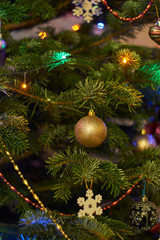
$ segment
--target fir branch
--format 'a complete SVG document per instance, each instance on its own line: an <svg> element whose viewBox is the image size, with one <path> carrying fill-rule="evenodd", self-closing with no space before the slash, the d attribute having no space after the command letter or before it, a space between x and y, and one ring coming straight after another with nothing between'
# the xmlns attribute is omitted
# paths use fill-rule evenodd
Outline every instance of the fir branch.
<svg viewBox="0 0 160 240"><path fill-rule="evenodd" d="M59 173L61 177L60 179L60 183L57 184L52 188L57 191L56 198L60 197L61 199L65 198L65 193L67 198L69 197L70 191L69 189L75 184L82 183L86 184L86 188L90 183L94 183L98 180L103 183L102 188L106 186L106 189L111 189L111 193L115 196L119 194L121 190L129 187L129 184L127 180L123 171L117 167L117 165L107 161L101 163L100 160L92 158L82 150L77 151L76 148L73 153L69 148L65 152L61 152L57 154L51 158L51 157L46 161L47 165L47 170L48 168L50 173L51 171L51 175L55 177ZM67 192L65 192L65 185L67 181ZM63 180L66 179L66 181Z"/></svg>
<svg viewBox="0 0 160 240"><path fill-rule="evenodd" d="M158 147L154 149L150 148L146 150L142 151L137 151L139 152L133 151L135 152L129 151L127 151L124 153L123 154L120 161L118 162L118 166L124 170L125 170L126 173L129 173L129 170L132 169L135 176L136 176L137 171L134 170L138 167L140 167L141 168L143 164L145 164L148 160L149 159L151 161L159 161L160 151L159 147ZM138 175L137 176L138 178Z"/></svg>
<svg viewBox="0 0 160 240"><path fill-rule="evenodd" d="M8 112L9 113L2 114L0 117L1 128L5 128L10 126L11 128L15 128L19 130L19 131L23 131L24 133L29 131L28 125L28 121L22 116L14 115L12 113Z"/></svg>
<svg viewBox="0 0 160 240"><path fill-rule="evenodd" d="M19 47L19 52L20 54L33 53L35 52L36 54L41 53L42 49L42 43L38 40L40 39L24 39L20 46Z"/></svg>
<svg viewBox="0 0 160 240"><path fill-rule="evenodd" d="M89 45L82 47L79 48L72 51L71 53L73 54L85 51L86 49L88 50L89 48L97 46L102 44L116 37L125 33L133 27L134 26L130 25L124 28L120 28L122 29L118 31L110 34L106 37L100 40L94 42Z"/></svg>
<svg viewBox="0 0 160 240"><path fill-rule="evenodd" d="M110 122L107 122L107 144L108 144L110 149L115 149L117 148L121 150L122 152L122 150L126 150L128 149L129 139L129 138L123 130L118 126L117 125Z"/></svg>
<svg viewBox="0 0 160 240"><path fill-rule="evenodd" d="M90 219L86 217L84 218L79 219L75 222L77 222L77 226L74 226L75 229L77 234L77 239L80 240L80 239L83 240L87 239L89 240L93 239L94 240L106 240L113 239L115 238L115 234L109 226L105 223L98 222L96 219ZM74 237L74 233L73 231L73 235Z"/></svg>
<svg viewBox="0 0 160 240"><path fill-rule="evenodd" d="M12 5L10 1L2 1L0 5L0 18L7 23L10 21L14 21L12 22L17 23L21 20L21 18L25 16L25 8L18 5L19 4L13 3L12 2Z"/></svg>
<svg viewBox="0 0 160 240"><path fill-rule="evenodd" d="M12 90L10 91L16 92L20 94L28 97L29 98L37 100L39 102L47 103L49 105L70 105L74 103L72 102L53 102L55 101L51 102L53 101L50 102L50 100L39 97L35 95L33 95L18 89L10 86L6 85L7 89Z"/></svg>
<svg viewBox="0 0 160 240"><path fill-rule="evenodd" d="M47 148L51 148L51 146L55 146L59 145L60 146L64 144L66 144L67 140L68 131L67 126L63 125L58 125L56 126L51 126L44 130L44 133L40 135L39 142L40 140L41 145L45 146L44 147L44 151Z"/></svg>
<svg viewBox="0 0 160 240"><path fill-rule="evenodd" d="M52 176L56 176L56 175L64 166L68 168L69 169L71 169L71 165L72 167L73 163L76 163L86 158L90 158L87 153L81 150L76 150L75 148L72 152L69 148L64 151L60 151L59 153L54 153L56 154L52 157L49 157L48 160L46 160L47 165L46 166L49 171L50 173L51 171Z"/></svg>
<svg viewBox="0 0 160 240"><path fill-rule="evenodd" d="M155 87L159 86L159 77L160 65L157 61L157 63L153 63L147 64L143 66L137 71L135 76L135 80L133 78L133 82L136 81L136 79L141 83L145 84L147 86L152 86L153 88L157 88Z"/></svg>
<svg viewBox="0 0 160 240"><path fill-rule="evenodd" d="M132 232L132 228L128 225L126 223L122 222L106 217L100 217L99 221L100 221L107 224L112 230L115 234L119 233L123 240L124 239L128 239L127 236L132 236L135 234Z"/></svg>
<svg viewBox="0 0 160 240"><path fill-rule="evenodd" d="M40 229L40 228L47 229L48 225L52 225L54 224L52 220L50 218L48 214L42 211L38 210L37 211L31 210L33 211L28 211L23 214L19 220L19 226L21 226L21 229L22 227L24 232L24 229L30 232L30 231L34 231Z"/></svg>
<svg viewBox="0 0 160 240"><path fill-rule="evenodd" d="M64 178L60 180L59 183L55 184L52 188L53 191L54 189L54 199L59 200L61 200L65 202L66 204L67 202L71 197L72 196L71 193L70 187L72 184L71 179L68 177L69 178L63 177Z"/></svg>
<svg viewBox="0 0 160 240"><path fill-rule="evenodd" d="M104 162L100 164L100 169L104 169L103 170L101 173L101 180L103 183L102 189L103 188L110 189L112 195L113 194L114 196L118 196L120 193L122 189L126 189L130 186L123 170L119 168L118 167L117 165L111 162L107 161Z"/></svg>
<svg viewBox="0 0 160 240"><path fill-rule="evenodd" d="M0 132L2 137L1 140L2 141L5 143L7 149L11 149L13 155L21 153L27 150L29 146L27 135L29 130L28 126L28 122L25 118L21 116L17 116L8 114L5 114L1 115L1 120ZM3 154L5 153L3 147L1 147L1 150Z"/></svg>
<svg viewBox="0 0 160 240"><path fill-rule="evenodd" d="M142 167L140 170L141 172L144 176L144 177L147 181L147 183L151 185L154 189L159 191L160 189L160 177L159 179L160 173L160 167L159 169L160 162L157 163L153 161L147 161Z"/></svg>
<svg viewBox="0 0 160 240"><path fill-rule="evenodd" d="M88 156L88 158L84 158L83 162L82 159L77 162L77 164L74 164L72 169L73 175L74 184L81 183L81 184L85 182L85 183L96 182L97 179L101 177L100 164L100 160L92 158Z"/></svg>
<svg viewBox="0 0 160 240"><path fill-rule="evenodd" d="M20 116L18 115L22 116L21 115L26 117L27 116L28 108L23 102L10 96L10 98L4 99L3 98L0 102L0 112L2 115L5 111L5 113L10 113L10 115L17 116L17 115Z"/></svg>
<svg viewBox="0 0 160 240"><path fill-rule="evenodd" d="M111 104L115 106L116 109L120 104L127 104L129 108L129 110L133 110L134 107L137 107L141 105L142 101L142 94L131 86L125 83L121 83L118 78L117 80L109 79L105 82L98 80L100 81L94 81L90 79L86 79L84 85L81 81L76 85L78 89L77 94L77 98L78 98L77 102L83 100L81 99L86 99L90 101L94 106L94 102L98 102L100 104L105 102L106 104L113 103Z"/></svg>

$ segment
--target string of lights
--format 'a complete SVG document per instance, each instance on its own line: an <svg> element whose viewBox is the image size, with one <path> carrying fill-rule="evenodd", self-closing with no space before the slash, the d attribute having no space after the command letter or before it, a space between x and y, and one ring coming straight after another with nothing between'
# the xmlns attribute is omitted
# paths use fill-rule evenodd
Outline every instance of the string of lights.
<svg viewBox="0 0 160 240"><path fill-rule="evenodd" d="M70 54L62 52L65 54L69 54L67 55L63 55L61 59L57 60L54 61L53 58L50 62L50 64L56 64L56 66L60 65L57 63L60 63L64 61L65 60L69 60L74 58L75 59L82 59L84 60L93 62L104 61L112 58L113 57L109 57L97 59L90 59L85 57L79 56L70 55ZM36 72L42 69L43 68L45 68L49 66L50 65L46 64L44 65L39 67L31 70L25 71L27 70L23 71L15 71L15 69L14 69L10 72L8 73L0 74L0 77L6 76L17 75L22 75L31 73ZM60 54L58 53L54 53L53 56L57 54Z"/></svg>
<svg viewBox="0 0 160 240"><path fill-rule="evenodd" d="M151 7L153 2L153 0L150 1L146 8L142 13L137 16L133 18L130 18L120 17L118 13L112 10L114 9L111 9L111 6L110 8L106 0L102 0L102 2L113 15L121 20L130 22L143 18L143 17Z"/></svg>

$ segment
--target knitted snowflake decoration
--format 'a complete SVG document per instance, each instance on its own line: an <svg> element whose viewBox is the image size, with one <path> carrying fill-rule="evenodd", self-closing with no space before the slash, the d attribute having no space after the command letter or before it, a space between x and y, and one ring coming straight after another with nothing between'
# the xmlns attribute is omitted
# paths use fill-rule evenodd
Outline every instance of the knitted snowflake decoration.
<svg viewBox="0 0 160 240"><path fill-rule="evenodd" d="M95 199L92 198L93 196L94 195L92 190L88 189L86 193L87 200L86 198L86 201L83 197L79 197L77 200L77 202L79 206L83 206L83 211L81 208L78 213L78 217L82 217L86 215L87 215L91 218L94 218L93 214L96 213L96 215L101 215L103 211L104 210L100 207L97 207L97 203L100 203L102 200L102 196L99 194L95 196Z"/></svg>
<svg viewBox="0 0 160 240"><path fill-rule="evenodd" d="M99 6L98 8L98 3L102 1L100 0L73 0L72 4L73 3L76 6L74 10L73 8L73 16L80 17L78 16L83 16L84 20L88 23L90 23L91 20L93 20L93 15L100 16L98 15L102 14L102 10Z"/></svg>

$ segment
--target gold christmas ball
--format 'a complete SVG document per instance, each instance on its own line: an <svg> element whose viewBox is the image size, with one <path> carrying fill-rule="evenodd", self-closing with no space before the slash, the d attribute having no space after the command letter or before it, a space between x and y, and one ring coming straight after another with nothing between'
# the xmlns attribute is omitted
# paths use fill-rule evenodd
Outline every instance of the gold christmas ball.
<svg viewBox="0 0 160 240"><path fill-rule="evenodd" d="M105 124L99 117L95 116L95 112L92 110L90 110L88 114L88 116L84 117L78 121L75 127L75 136L78 142L85 147L90 148L94 148L102 144L104 141L107 135L107 128Z"/></svg>
<svg viewBox="0 0 160 240"><path fill-rule="evenodd" d="M151 148L156 148L157 146L156 140L155 140L154 136L150 134L142 135L138 134L140 135L136 135L133 140L132 142L134 147L135 147L136 150L141 151Z"/></svg>

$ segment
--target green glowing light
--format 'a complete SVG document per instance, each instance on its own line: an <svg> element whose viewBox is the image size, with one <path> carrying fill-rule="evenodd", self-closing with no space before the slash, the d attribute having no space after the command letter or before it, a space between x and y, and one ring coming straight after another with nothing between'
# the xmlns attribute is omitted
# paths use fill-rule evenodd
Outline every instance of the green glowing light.
<svg viewBox="0 0 160 240"><path fill-rule="evenodd" d="M70 61L70 57L69 59L70 54L65 52L59 52L61 53L57 52L54 52L49 63L48 63L47 67L50 67L49 71L56 67L60 65L62 65L66 62Z"/></svg>

